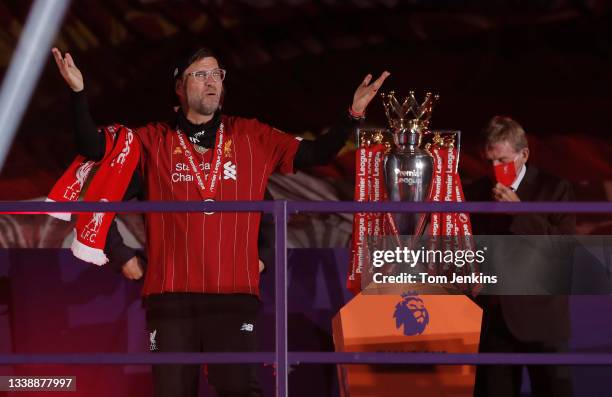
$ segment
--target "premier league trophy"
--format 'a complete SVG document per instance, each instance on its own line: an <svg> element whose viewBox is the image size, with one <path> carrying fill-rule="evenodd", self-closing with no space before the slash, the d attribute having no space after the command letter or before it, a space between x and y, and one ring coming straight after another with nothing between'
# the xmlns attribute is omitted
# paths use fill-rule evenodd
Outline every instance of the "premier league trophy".
<svg viewBox="0 0 612 397"><path fill-rule="evenodd" d="M432 155L427 151L421 148L423 134L427 131L432 110L439 97L427 92L424 102L419 105L412 90L401 104L397 99L392 91L387 94L382 94L385 111L388 122L393 138L394 145L386 157L384 167L385 184L389 201L416 202L427 201L432 185L434 162ZM411 235L418 236L423 233L426 222L426 213L396 213L392 215L396 225L397 231L400 235Z"/></svg>
<svg viewBox="0 0 612 397"><path fill-rule="evenodd" d="M458 286L436 282L403 281L402 274L417 271L432 275L444 275L447 270L426 260L418 267L408 267L403 263L385 263L374 267L374 253L394 251L397 247L418 250L424 249L442 251L468 247L465 238L472 235L468 214L453 212L434 212L427 214L370 212L355 214L353 220L353 237L347 287L355 296L333 318L333 329L336 351L345 352L401 351L420 352L477 353L482 311ZM357 149L355 153L355 202L383 202L387 200L406 202L462 202L464 198L458 172L460 132L456 130L429 131L429 120L438 96L427 93L423 103L418 103L412 91L400 104L393 91L382 95L388 123L387 128L368 127L357 130ZM457 370L436 366L427 371L406 369L402 371L377 369L364 365L338 365L341 397L379 397L395 395L408 384L412 394L424 397L452 394L457 397L473 396L474 367L470 366ZM411 235L411 241L404 240Z"/></svg>

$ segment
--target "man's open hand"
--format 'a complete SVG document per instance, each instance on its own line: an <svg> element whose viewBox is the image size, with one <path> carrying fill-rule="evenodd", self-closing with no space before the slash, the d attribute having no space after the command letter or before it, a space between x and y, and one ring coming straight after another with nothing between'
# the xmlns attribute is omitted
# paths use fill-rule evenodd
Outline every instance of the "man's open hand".
<svg viewBox="0 0 612 397"><path fill-rule="evenodd" d="M53 47L52 53L61 75L69 86L73 91L78 92L84 89L84 84L82 75L80 71L76 66L70 54L66 53L64 58L59 49Z"/></svg>
<svg viewBox="0 0 612 397"><path fill-rule="evenodd" d="M368 74L355 92L351 109L353 113L360 114L364 113L368 105L375 96L385 80L391 73L384 71L378 79L371 83L373 75Z"/></svg>

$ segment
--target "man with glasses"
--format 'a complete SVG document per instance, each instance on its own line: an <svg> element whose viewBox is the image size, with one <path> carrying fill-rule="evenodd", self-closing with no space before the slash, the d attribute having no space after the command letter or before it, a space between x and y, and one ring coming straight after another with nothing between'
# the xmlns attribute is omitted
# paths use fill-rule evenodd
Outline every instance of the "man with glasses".
<svg viewBox="0 0 612 397"><path fill-rule="evenodd" d="M369 74L355 91L352 104L327 133L312 141L301 140L253 119L228 116L221 112L224 90L223 81L226 75L217 58L210 50L201 47L178 62L173 73L175 92L180 104L176 119L168 123L151 123L133 131L141 148L140 166L125 196L133 195L142 188L146 200L261 200L270 174L275 171L289 173L296 169L328 162L337 154L358 122L364 118L366 108L390 73L384 72L375 82ZM257 249L257 233L260 220L260 213L150 213L146 213L148 263L143 291L152 350L168 352L217 351L254 351L259 288L259 263ZM105 138L97 130L87 108L82 75L69 54L63 56L58 49L52 51L61 74L75 94L75 119L79 154L98 161L105 153ZM261 395L253 386L255 366L244 365L209 365L207 369L209 382L220 397ZM197 396L200 365L154 365L155 396ZM123 271L137 278L141 269L135 258Z"/></svg>
<svg viewBox="0 0 612 397"><path fill-rule="evenodd" d="M526 296L478 296L477 301L483 308L483 315L479 348L480 352L533 353L553 353L567 350L570 330L568 296ZM530 154L526 135L519 123L508 117L494 116L483 130L483 142L484 156L491 164L491 178L483 178L466 189L466 198L470 201L485 201L494 200L500 202L540 201L573 201L574 195L569 182L543 172L526 163ZM575 215L563 213L550 214L540 213L496 214L472 213L471 217L474 235L570 235L575 233ZM523 366L497 365L479 365L476 374L475 397L518 397L521 393ZM569 368L560 366L528 365L528 370L533 396L572 396L572 386ZM569 280L571 269L554 268L554 272L560 274L550 274L551 279ZM522 280L526 285L536 280ZM531 263L537 267L545 264Z"/></svg>

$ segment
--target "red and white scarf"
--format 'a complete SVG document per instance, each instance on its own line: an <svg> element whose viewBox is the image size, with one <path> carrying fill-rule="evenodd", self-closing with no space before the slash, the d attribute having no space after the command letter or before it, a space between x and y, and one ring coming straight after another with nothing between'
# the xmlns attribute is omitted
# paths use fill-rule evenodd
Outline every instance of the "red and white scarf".
<svg viewBox="0 0 612 397"><path fill-rule="evenodd" d="M140 158L140 146L135 138L132 129L119 125L113 125L102 130L105 136L106 148L103 158L97 162L91 161L82 156L77 156L67 170L53 187L46 201L58 202L77 201L83 191L84 186L89 179L95 167L95 174L91 179L83 200L92 202L121 201L132 177ZM107 234L115 214L110 212L98 212L94 213L82 213L77 216L76 230L76 237L71 246L72 253L79 259L101 266L109 262L103 250L106 242ZM67 221L71 220L71 213L49 213L50 216Z"/></svg>

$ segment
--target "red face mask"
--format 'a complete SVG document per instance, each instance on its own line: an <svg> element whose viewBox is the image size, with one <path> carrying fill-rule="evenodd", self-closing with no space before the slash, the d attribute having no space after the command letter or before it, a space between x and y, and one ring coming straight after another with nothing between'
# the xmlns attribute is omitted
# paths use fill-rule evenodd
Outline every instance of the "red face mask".
<svg viewBox="0 0 612 397"><path fill-rule="evenodd" d="M517 175L514 161L510 161L512 162L498 164L493 166L496 181L509 188L516 178Z"/></svg>

